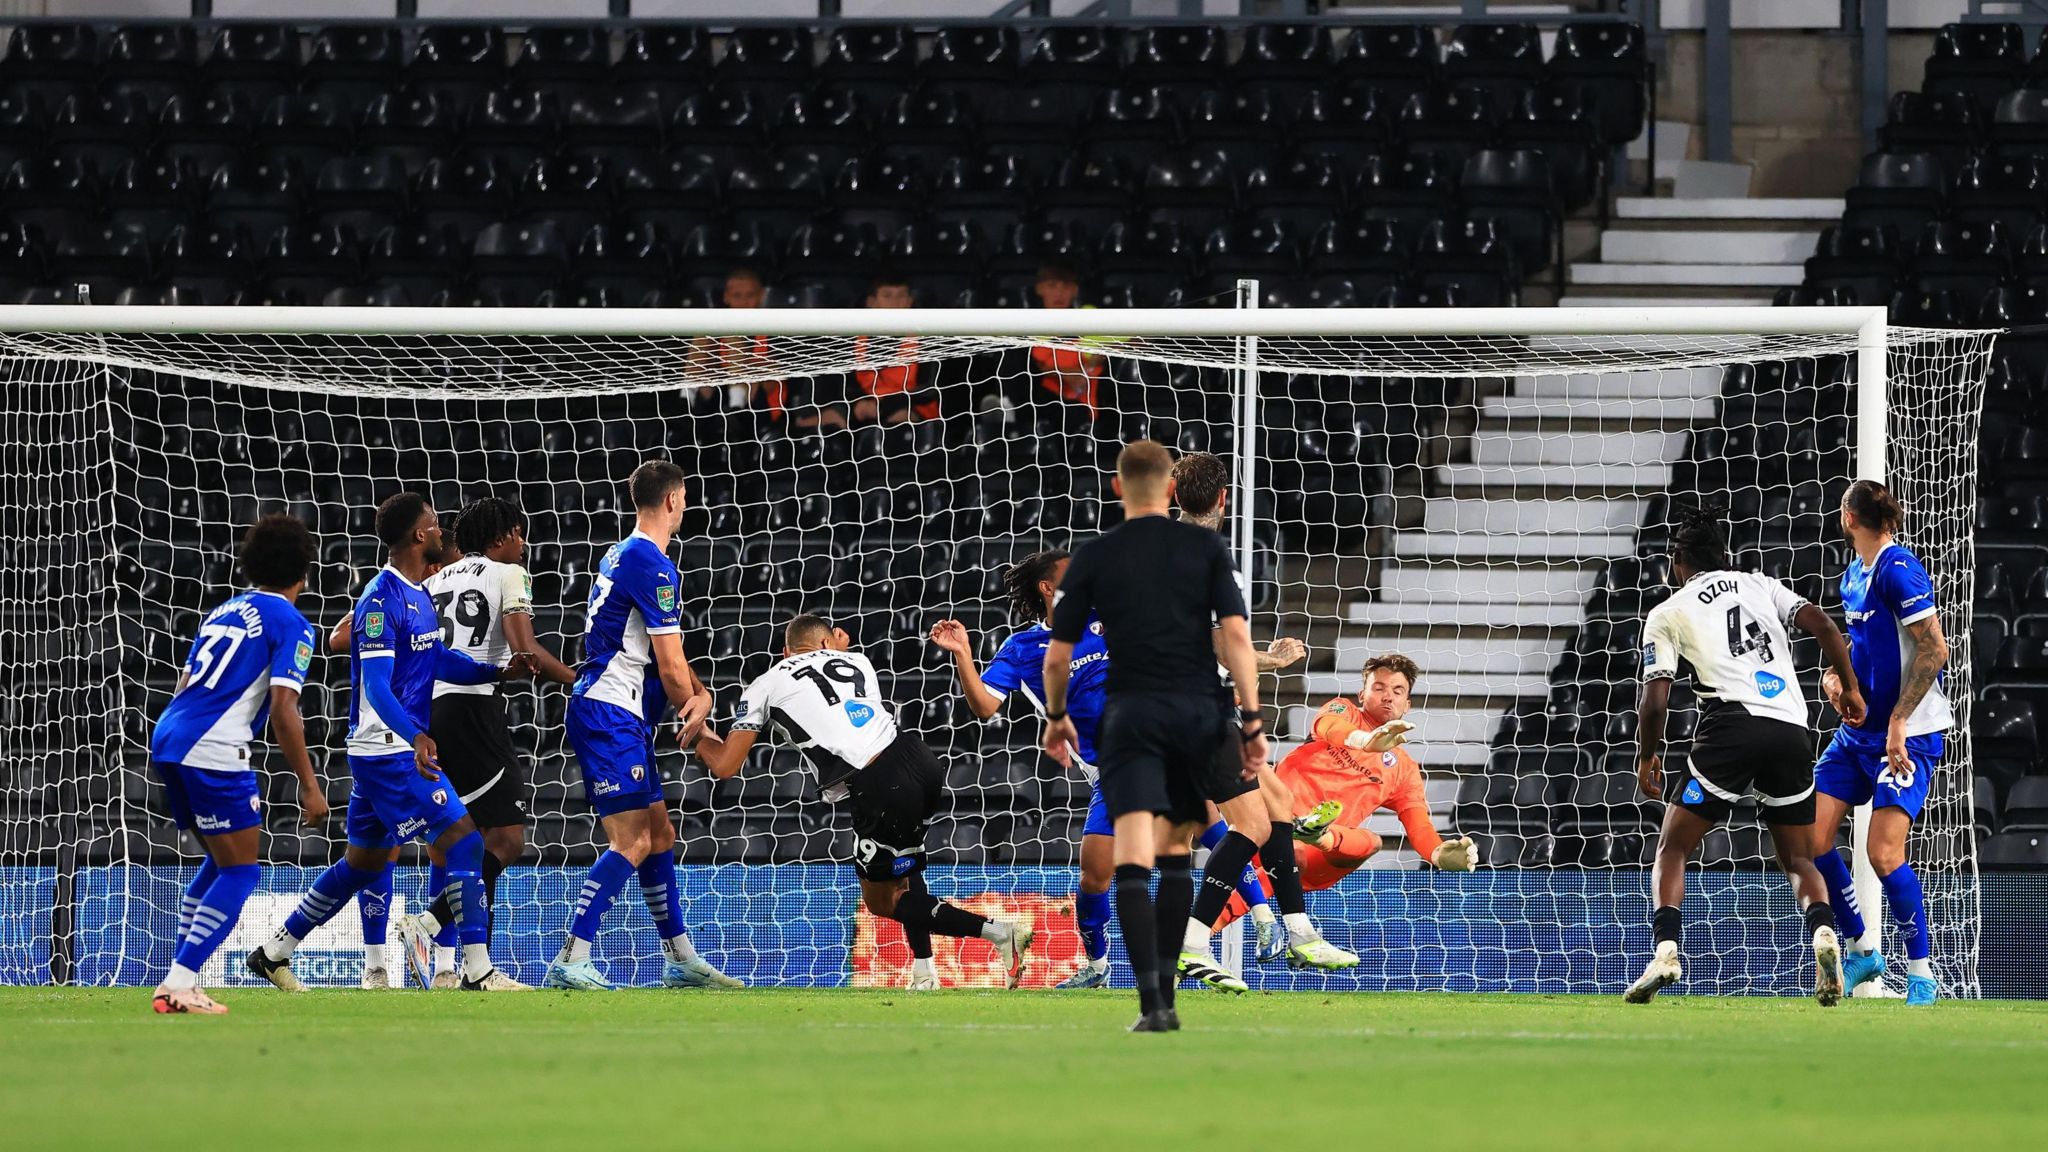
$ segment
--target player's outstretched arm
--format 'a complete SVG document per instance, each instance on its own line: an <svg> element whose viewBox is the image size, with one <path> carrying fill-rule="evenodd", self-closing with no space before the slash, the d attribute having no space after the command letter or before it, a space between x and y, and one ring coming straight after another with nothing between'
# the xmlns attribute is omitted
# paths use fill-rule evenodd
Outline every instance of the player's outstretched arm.
<svg viewBox="0 0 2048 1152"><path fill-rule="evenodd" d="M1848 724L1858 727L1865 717L1866 706L1859 689L1851 661L1850 649L1846 639L1830 617L1819 607L1810 603L1801 607L1794 617L1795 624L1818 640L1833 679L1832 684L1823 676L1823 688L1831 704Z"/></svg>
<svg viewBox="0 0 2048 1152"><path fill-rule="evenodd" d="M739 773L758 736L757 732L745 729L734 729L723 739L706 727L696 741L694 751L711 775L717 779L727 779Z"/></svg>
<svg viewBox="0 0 2048 1152"><path fill-rule="evenodd" d="M531 616L523 612L511 612L502 617L502 625L507 642L514 653L523 653L529 657L539 678L563 685L570 685L575 682L576 672L558 660L536 636Z"/></svg>
<svg viewBox="0 0 2048 1152"><path fill-rule="evenodd" d="M311 763L300 706L301 692L292 688L274 685L270 691L270 725L286 765L298 779L302 823L316 826L327 818L329 807Z"/></svg>
<svg viewBox="0 0 2048 1152"><path fill-rule="evenodd" d="M1273 671L1290 666L1304 659L1307 653L1306 645L1299 638L1283 637L1274 640L1262 651L1256 654L1257 669L1262 673Z"/></svg>
<svg viewBox="0 0 2048 1152"><path fill-rule="evenodd" d="M676 632L666 632L649 637L666 698L678 709L678 742L686 747L693 745L702 731L713 704L712 696L690 666L684 652L680 634Z"/></svg>
<svg viewBox="0 0 2048 1152"><path fill-rule="evenodd" d="M1661 799L1663 788L1661 754L1668 715L1671 679L1661 676L1646 680L1643 685L1638 708L1639 721L1638 738L1638 770L1639 784L1645 795L1652 799Z"/></svg>
<svg viewBox="0 0 2048 1152"><path fill-rule="evenodd" d="M435 680L464 685L487 684L530 677L533 673L533 662L525 653L515 652L508 663L502 668L492 664L475 660L465 653L444 647L437 647L435 651Z"/></svg>
<svg viewBox="0 0 2048 1152"><path fill-rule="evenodd" d="M961 685L963 697L976 718L987 720L997 714L1002 704L1002 697L988 689L974 661L971 635L959 620L945 619L933 626L929 637L935 645L952 655L956 675Z"/></svg>

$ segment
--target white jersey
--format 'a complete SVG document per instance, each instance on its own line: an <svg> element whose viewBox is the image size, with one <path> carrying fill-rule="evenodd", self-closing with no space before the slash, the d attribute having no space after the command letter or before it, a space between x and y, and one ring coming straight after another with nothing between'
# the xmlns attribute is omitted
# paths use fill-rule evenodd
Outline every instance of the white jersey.
<svg viewBox="0 0 2048 1152"><path fill-rule="evenodd" d="M532 613L531 579L523 566L495 561L483 555L471 555L443 568L424 583L442 623L443 644L478 661L503 668L510 661L511 651L503 630L503 618L510 613ZM453 694L487 695L497 690L494 684L461 685L437 680L433 693L436 698Z"/></svg>
<svg viewBox="0 0 2048 1152"><path fill-rule="evenodd" d="M1643 679L1675 678L1681 659L1692 665L1699 698L1740 704L1752 715L1807 726L1809 719L1791 650L1790 630L1794 617L1808 602L1777 579L1755 572L1718 571L1697 574L1649 613L1644 632Z"/></svg>
<svg viewBox="0 0 2048 1152"><path fill-rule="evenodd" d="M804 752L824 789L833 790L871 762L897 739L897 723L879 693L878 675L868 658L857 652L820 649L784 658L745 688L736 708L733 729L757 732L779 727L788 743Z"/></svg>

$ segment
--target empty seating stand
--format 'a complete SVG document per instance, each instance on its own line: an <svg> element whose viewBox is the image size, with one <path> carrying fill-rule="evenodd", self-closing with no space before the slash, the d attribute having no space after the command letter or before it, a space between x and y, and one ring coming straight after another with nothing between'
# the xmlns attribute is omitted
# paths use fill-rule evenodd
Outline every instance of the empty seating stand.
<svg viewBox="0 0 2048 1152"><path fill-rule="evenodd" d="M1563 217L1599 198L1608 156L1642 126L1646 73L1640 28L1620 22L1567 25L1547 60L1532 25L1164 27L1058 25L1046 29L756 26L721 34L696 25L552 26L512 31L486 24L431 24L408 36L395 25L178 27L39 24L14 27L0 69L0 165L10 218L32 253L0 279L5 298L40 299L83 282L108 299L603 303L698 300L705 272L670 258L664 279L595 288L547 251L477 260L474 239L489 226L554 222L571 247L593 226L659 221L674 242L700 226L757 229L778 256L804 227L856 226L886 255L907 227L940 219L975 231L945 266L919 269L926 305L1021 303L992 259L1010 227L1054 220L1077 228L1076 262L1094 278L1111 225L1173 222L1189 237L1179 285L1116 286L1104 299L1171 304L1245 271L1229 238L1280 210L1289 229L1258 270L1276 304L1372 303L1449 290L1468 301L1513 301L1523 278L1553 266ZM220 228L249 237L254 252L283 227L343 225L365 246L382 233L455 232L438 283L388 284L375 258L296 280L282 296L257 260L205 259L170 236ZM1322 282L1303 245L1316 226L1399 217L1410 239L1386 277L1362 288ZM1423 250L1424 233L1467 234L1487 220L1498 239L1490 258ZM844 291L807 283L786 299L849 304ZM95 245L76 239L115 223L124 238Z"/></svg>

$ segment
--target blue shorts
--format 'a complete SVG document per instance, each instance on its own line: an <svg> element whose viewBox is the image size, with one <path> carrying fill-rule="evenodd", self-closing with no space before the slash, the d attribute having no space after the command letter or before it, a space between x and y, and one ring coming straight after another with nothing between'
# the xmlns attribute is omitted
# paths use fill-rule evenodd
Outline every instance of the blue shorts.
<svg viewBox="0 0 2048 1152"><path fill-rule="evenodd" d="M1815 790L1855 806L1868 802L1879 808L1898 807L1917 820L1927 798L1935 768L1945 749L1944 734L1932 733L1907 738L1906 746L1913 769L1910 778L1899 779L1886 763L1883 739L1871 741L1847 737L1839 729L1815 766Z"/></svg>
<svg viewBox="0 0 2048 1152"><path fill-rule="evenodd" d="M573 697L566 711L565 732L580 769L588 801L601 818L663 803L664 797L655 761L653 727L636 713L605 702Z"/></svg>
<svg viewBox="0 0 2048 1152"><path fill-rule="evenodd" d="M468 813L454 787L445 779L431 782L418 774L412 752L372 757L349 755L348 760L352 778L346 822L347 842L355 847L390 848L417 838L432 843Z"/></svg>
<svg viewBox="0 0 2048 1152"><path fill-rule="evenodd" d="M1084 836L1114 836L1114 823L1109 814L1106 802L1098 786L1091 785L1091 798L1082 834Z"/></svg>
<svg viewBox="0 0 2048 1152"><path fill-rule="evenodd" d="M177 828L205 835L220 835L256 826L261 823L260 785L254 770L223 771L191 767L171 762L155 761L152 766L163 785L169 809Z"/></svg>

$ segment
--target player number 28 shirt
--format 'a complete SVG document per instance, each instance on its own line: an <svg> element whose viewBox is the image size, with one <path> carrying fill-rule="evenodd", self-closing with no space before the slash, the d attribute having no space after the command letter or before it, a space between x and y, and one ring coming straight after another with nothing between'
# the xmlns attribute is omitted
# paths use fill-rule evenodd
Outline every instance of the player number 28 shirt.
<svg viewBox="0 0 2048 1152"><path fill-rule="evenodd" d="M1807 602L1777 579L1755 572L1718 571L1697 574L1649 613L1644 632L1643 679L1675 678L1681 659L1693 665L1697 694L1703 699L1740 704L1749 714L1805 726L1809 718L1793 661L1789 631L1793 618Z"/></svg>
<svg viewBox="0 0 2048 1152"><path fill-rule="evenodd" d="M791 745L802 750L816 772L822 790L842 784L892 744L898 735L896 721L880 695L877 673L868 658L857 652L820 649L782 659L745 689L736 708L734 729L758 732L780 727Z"/></svg>

